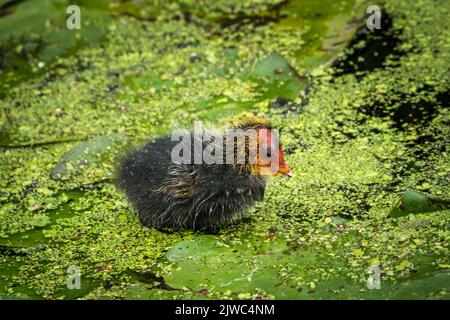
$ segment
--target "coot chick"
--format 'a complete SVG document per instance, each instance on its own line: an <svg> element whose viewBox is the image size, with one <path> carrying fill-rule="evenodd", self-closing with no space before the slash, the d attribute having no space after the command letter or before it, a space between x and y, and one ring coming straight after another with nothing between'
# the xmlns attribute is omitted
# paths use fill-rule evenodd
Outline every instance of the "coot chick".
<svg viewBox="0 0 450 320"><path fill-rule="evenodd" d="M276 132L265 119L254 117L234 121L224 130L211 130L201 133L184 130L178 131L178 138L172 141L174 135L158 137L152 140L139 149L133 151L126 156L119 167L116 184L124 191L138 213L141 223L146 227L201 229L214 230L241 217L245 210L253 206L255 202L263 200L267 177L281 175L292 176L291 170L285 162ZM241 132L255 134L239 140ZM204 156L211 155L214 161ZM214 152L206 153L207 149Z"/></svg>

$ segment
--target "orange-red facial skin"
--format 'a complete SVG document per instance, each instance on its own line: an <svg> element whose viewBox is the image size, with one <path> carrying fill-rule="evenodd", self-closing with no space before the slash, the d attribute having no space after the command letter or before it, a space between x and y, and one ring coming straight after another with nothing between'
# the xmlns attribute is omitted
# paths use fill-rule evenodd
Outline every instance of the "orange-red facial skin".
<svg viewBox="0 0 450 320"><path fill-rule="evenodd" d="M288 174L292 173L292 171L288 166L285 161L282 147L280 145L278 153L279 165L278 174L288 175Z"/></svg>
<svg viewBox="0 0 450 320"><path fill-rule="evenodd" d="M283 175L292 176L292 171L286 163L284 157L283 150L280 144L277 153L278 151L278 165L274 168L278 168L276 172L271 168L272 162L265 162L260 159L258 155L257 162L254 169L256 169L261 174L267 176L272 176ZM267 145L269 145L271 150L273 150L275 146L273 145L274 141L272 132L267 128L263 128L267 130ZM258 147L262 147L260 145L259 133L258 136Z"/></svg>

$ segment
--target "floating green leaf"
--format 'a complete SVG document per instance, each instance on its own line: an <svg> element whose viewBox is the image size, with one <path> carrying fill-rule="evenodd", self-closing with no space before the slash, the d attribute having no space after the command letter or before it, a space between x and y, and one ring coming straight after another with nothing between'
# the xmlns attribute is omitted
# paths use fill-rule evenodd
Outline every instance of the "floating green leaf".
<svg viewBox="0 0 450 320"><path fill-rule="evenodd" d="M72 149L62 157L61 161L51 170L51 175L54 180L65 180L72 176L81 174L86 168L101 164L105 159L113 157L125 148L126 139L122 136L118 135L110 135L108 136L98 136L88 141L84 141L79 143Z"/></svg>
<svg viewBox="0 0 450 320"><path fill-rule="evenodd" d="M286 60L281 54L275 52L271 54L263 60L257 62L251 74L263 81L262 87L267 87L268 90L266 94L267 97L281 97L293 99L299 95L301 90L305 89L307 84L307 78L300 76L297 72Z"/></svg>
<svg viewBox="0 0 450 320"><path fill-rule="evenodd" d="M395 218L401 217L409 214L428 213L448 209L450 208L450 200L440 199L436 197L423 194L418 192L414 190L407 190L402 196L399 205L391 211L390 215Z"/></svg>

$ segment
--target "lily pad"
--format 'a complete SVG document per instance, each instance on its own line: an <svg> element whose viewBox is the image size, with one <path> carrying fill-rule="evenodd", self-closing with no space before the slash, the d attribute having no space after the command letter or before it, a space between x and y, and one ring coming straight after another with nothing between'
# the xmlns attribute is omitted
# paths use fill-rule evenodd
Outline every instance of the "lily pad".
<svg viewBox="0 0 450 320"><path fill-rule="evenodd" d="M336 261L332 262L328 261L335 272L324 280L319 281L310 274L320 265L326 262L321 253L313 248L290 248L282 238L269 241L250 236L247 238L252 238L249 243L237 245L222 242L213 236L203 235L190 240L184 241L170 250L166 255L167 259L175 264L172 273L164 277L167 284L172 287L183 288L192 292L208 292L207 296L195 296L202 298L214 297L214 294L228 294L234 298L244 297L248 299L257 297L256 292L262 292L268 297L279 299L346 299L445 298L445 292L449 287L441 282L448 277L448 270L441 271L430 267L430 262L436 257L428 257L426 262L420 256L415 263L420 267L418 272L404 281L397 282L383 281L380 289L368 289L366 282L355 282L344 273L339 272L343 267L342 263ZM157 297L155 290L150 290L146 295L141 291L133 287L131 292L138 292L140 298L149 297L153 298ZM341 250L339 245L335 251Z"/></svg>
<svg viewBox="0 0 450 320"><path fill-rule="evenodd" d="M404 216L411 214L428 213L448 209L450 208L450 200L444 199L440 199L436 197L423 194L413 190L407 190L403 195L400 200L400 204L395 208L391 211L390 216L396 218Z"/></svg>
<svg viewBox="0 0 450 320"><path fill-rule="evenodd" d="M268 97L280 97L294 99L299 95L300 91L306 88L307 82L307 77L299 75L295 70L286 60L281 54L274 52L256 64L251 74L263 82L262 87L267 87L268 89L265 95Z"/></svg>
<svg viewBox="0 0 450 320"><path fill-rule="evenodd" d="M29 1L10 1L3 4L4 10L0 16L0 51L3 55L0 59L0 68L3 64L6 70L19 76L31 76L41 74L51 62L58 58L75 52L86 44L98 42L102 39L106 23L110 19L106 1L80 1L76 3L82 8L82 28L78 30L68 30L65 24L67 16L66 9L73 3L69 1L39 0ZM10 79L7 72L1 72L0 77L0 85L7 84L13 84L14 79Z"/></svg>
<svg viewBox="0 0 450 320"><path fill-rule="evenodd" d="M81 175L88 167L100 164L108 159L110 159L119 152L123 150L127 141L122 135L110 135L108 136L98 136L88 141L84 141L79 143L72 149L64 155L57 165L52 169L51 174L52 179L57 180L66 180L73 176Z"/></svg>
<svg viewBox="0 0 450 320"><path fill-rule="evenodd" d="M166 255L170 262L176 262L173 272L165 277L167 284L173 287L186 287L193 291L207 290L212 293L231 291L238 298L241 293L251 293L261 290L280 299L308 298L311 292L307 292L313 281L307 271L316 266L320 257L315 253L308 249L292 250L282 239L274 241L265 241L261 238L254 238L246 245L232 245L220 242L215 236L204 235L190 240L186 240L170 250ZM291 272L295 274L295 278L288 276ZM285 271L289 268L290 272Z"/></svg>

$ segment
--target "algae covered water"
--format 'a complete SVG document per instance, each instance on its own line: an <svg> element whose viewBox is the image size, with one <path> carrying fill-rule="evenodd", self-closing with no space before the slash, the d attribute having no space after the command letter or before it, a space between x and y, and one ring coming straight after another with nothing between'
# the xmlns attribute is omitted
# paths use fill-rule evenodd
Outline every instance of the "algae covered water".
<svg viewBox="0 0 450 320"><path fill-rule="evenodd" d="M0 1L0 299L444 299L449 299L450 187L448 81L450 54L449 48L448 1L380 1L380 28L368 28L367 3L358 0L166 1L78 1L80 29L68 27L75 11L66 10L73 3L63 0ZM129 149L180 126L191 126L194 120L221 126L231 117L250 113L266 117L280 130L285 157L295 175L292 179L270 179L263 201L245 213L245 217L213 234L201 231L143 228L127 199L113 184L118 162Z"/></svg>

